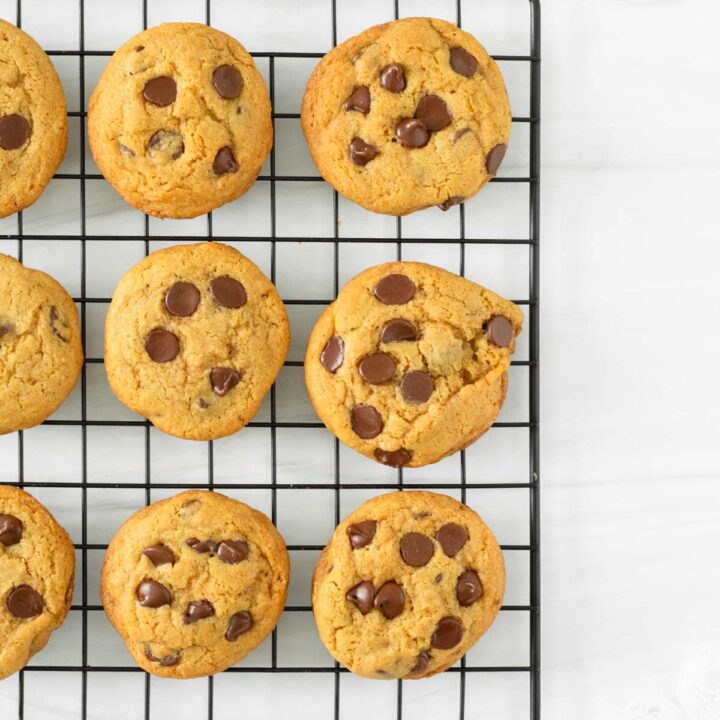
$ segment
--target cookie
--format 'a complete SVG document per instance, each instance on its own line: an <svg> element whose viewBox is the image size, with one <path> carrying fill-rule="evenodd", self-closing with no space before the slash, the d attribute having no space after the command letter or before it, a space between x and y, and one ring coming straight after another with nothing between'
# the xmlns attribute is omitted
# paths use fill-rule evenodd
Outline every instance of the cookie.
<svg viewBox="0 0 720 720"><path fill-rule="evenodd" d="M34 655L45 647L53 631L62 624L71 606L74 579L75 557L71 539L46 508L31 495L15 487L0 486L0 634L3 640L0 646L0 680L23 668Z"/></svg>
<svg viewBox="0 0 720 720"><path fill-rule="evenodd" d="M0 193L0 217L5 217L29 206L36 201L51 179L64 157L67 143L67 123L65 99L61 84L52 62L35 40L21 30L0 19L0 175L2 182Z"/></svg>
<svg viewBox="0 0 720 720"><path fill-rule="evenodd" d="M253 263L228 245L207 242L173 247L152 253L128 271L116 288L106 320L105 343L105 367L111 387L119 399L132 410L148 418L158 428L177 437L200 440L214 439L237 431L252 419L285 360L290 338L286 310L274 286Z"/></svg>
<svg viewBox="0 0 720 720"><path fill-rule="evenodd" d="M417 679L440 673L458 661L491 625L500 608L504 593L505 579L503 555L491 531L473 510L449 496L428 492L405 491L378 496L363 504L340 523L320 557L312 579L312 605L320 637L332 656L351 671L364 677L382 679L404 678Z"/></svg>
<svg viewBox="0 0 720 720"><path fill-rule="evenodd" d="M504 401L510 357L524 317L519 307L475 283L434 266L411 262L392 262L367 269L349 282L322 314L309 337L305 360L305 379L312 405L326 426L348 446L384 464L395 467L427 465L468 446L491 426Z"/></svg>
<svg viewBox="0 0 720 720"><path fill-rule="evenodd" d="M264 514L240 502L217 493L205 491L187 491L139 510L126 521L113 538L107 550L101 574L101 599L110 621L121 636L134 660L144 670L163 677L190 678L213 674L238 662L255 648L273 630L284 607L289 577L289 558L282 537Z"/></svg>
<svg viewBox="0 0 720 720"><path fill-rule="evenodd" d="M132 38L114 53L90 99L88 114L89 144L100 171L120 195L135 208L157 217L190 218L206 213L243 195L254 182L271 147L273 134L270 103L267 88L250 55L235 39L215 29L196 23L168 23L147 30Z"/></svg>
<svg viewBox="0 0 720 720"><path fill-rule="evenodd" d="M321 175L339 192L370 211L401 216L433 205L445 210L475 195L497 172L506 150L511 128L511 113L505 86L498 66L476 39L449 22L430 18L408 18L375 26L337 46L321 60L310 77L302 105L301 122L314 161Z"/></svg>
<svg viewBox="0 0 720 720"><path fill-rule="evenodd" d="M59 407L74 387L82 368L83 356L78 316L73 300L59 283L43 272L27 268L9 256L0 254L0 434L32 427L42 422Z"/></svg>

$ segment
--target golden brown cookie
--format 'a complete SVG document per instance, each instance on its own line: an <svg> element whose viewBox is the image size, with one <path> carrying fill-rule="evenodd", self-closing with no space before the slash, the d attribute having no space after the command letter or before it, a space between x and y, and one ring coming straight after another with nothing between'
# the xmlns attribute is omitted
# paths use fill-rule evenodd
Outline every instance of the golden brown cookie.
<svg viewBox="0 0 720 720"><path fill-rule="evenodd" d="M27 268L9 256L0 254L0 434L32 427L42 422L60 406L75 385L82 367L83 357L78 316L73 300L59 283L43 272Z"/></svg>
<svg viewBox="0 0 720 720"><path fill-rule="evenodd" d="M4 217L27 207L37 200L58 168L64 156L67 143L67 123L65 99L61 84L52 62L35 40L21 30L0 19L0 178L0 217Z"/></svg>
<svg viewBox="0 0 720 720"><path fill-rule="evenodd" d="M437 204L443 211L471 197L495 175L504 156L511 130L511 112L500 68L476 39L449 22L430 18L407 18L372 27L336 47L322 59L309 79L302 107L302 125L313 159L324 179L345 196L372 211L399 216Z"/></svg>
<svg viewBox="0 0 720 720"><path fill-rule="evenodd" d="M282 537L264 514L242 503L217 493L205 491L187 491L139 510L120 528L109 545L101 573L101 597L106 613L138 665L148 672L164 677L189 678L213 674L238 662L255 648L273 630L284 607L289 577L289 559Z"/></svg>
<svg viewBox="0 0 720 720"><path fill-rule="evenodd" d="M2 601L0 608L0 680L23 668L32 656L44 648L52 632L62 624L70 608L73 590L75 562L74 548L71 539L46 508L29 494L15 487L0 486L0 590Z"/></svg>
<svg viewBox="0 0 720 720"><path fill-rule="evenodd" d="M328 428L348 446L380 462L394 467L427 465L468 446L491 426L504 401L510 359L515 347L514 337L520 332L524 315L517 306L475 283L434 266L411 262L391 262L365 270L350 281L321 315L310 336L305 357L305 380L313 407Z"/></svg>
<svg viewBox="0 0 720 720"><path fill-rule="evenodd" d="M499 611L504 593L505 577L503 555L491 531L473 510L449 496L428 492L405 491L378 496L363 504L339 524L332 538L321 555L313 575L312 604L321 639L336 660L358 675L380 679L428 677L444 670L460 659L489 627Z"/></svg>
<svg viewBox="0 0 720 720"><path fill-rule="evenodd" d="M286 310L274 286L252 262L228 245L207 242L190 245L174 246L151 254L128 271L116 288L106 320L105 345L105 367L111 387L119 399L131 409L148 418L159 429L184 439L209 440L236 432L252 419L285 360L290 338Z"/></svg>
<svg viewBox="0 0 720 720"><path fill-rule="evenodd" d="M101 172L124 199L139 210L158 217L189 218L208 212L243 195L254 182L271 147L273 133L268 90L250 55L234 38L205 25L193 23L170 23L151 28L132 38L114 53L89 101L88 130L91 150Z"/></svg>

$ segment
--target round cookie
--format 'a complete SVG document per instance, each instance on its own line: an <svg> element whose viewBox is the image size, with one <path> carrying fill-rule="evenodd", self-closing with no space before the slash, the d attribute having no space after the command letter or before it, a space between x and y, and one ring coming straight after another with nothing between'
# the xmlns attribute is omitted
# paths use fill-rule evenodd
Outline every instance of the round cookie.
<svg viewBox="0 0 720 720"><path fill-rule="evenodd" d="M365 270L349 282L322 314L310 335L305 358L305 379L312 405L327 427L348 446L386 465L417 467L432 463L471 444L491 426L504 401L510 357L516 348L514 338L520 331L524 315L517 306L475 283L434 266L411 262L391 262Z"/></svg>
<svg viewBox="0 0 720 720"><path fill-rule="evenodd" d="M286 310L274 286L252 262L228 245L208 242L190 245L174 246L151 254L128 271L116 288L106 320L105 343L105 368L111 386L117 397L132 410L148 418L158 428L177 437L200 440L214 439L238 431L252 419L285 360L290 338Z"/></svg>
<svg viewBox="0 0 720 720"><path fill-rule="evenodd" d="M312 605L320 637L332 656L351 671L364 677L382 679L405 678L416 679L440 673L458 661L490 626L499 611L504 593L505 577L503 555L491 531L473 510L449 496L428 492L405 491L378 496L365 503L340 523L320 557L313 576Z"/></svg>
<svg viewBox="0 0 720 720"><path fill-rule="evenodd" d="M476 194L496 173L505 153L511 129L511 112L503 79L498 66L476 39L449 22L430 18L408 18L372 27L336 47L321 60L308 81L302 107L301 122L314 161L324 179L339 192L370 211L401 216L434 205L446 210Z"/></svg>
<svg viewBox="0 0 720 720"><path fill-rule="evenodd" d="M24 667L32 656L45 647L52 632L62 624L70 608L73 590L75 562L74 548L71 539L46 508L29 494L15 487L0 486L0 624L0 636L4 639L0 648L0 680L5 678Z"/></svg>
<svg viewBox="0 0 720 720"><path fill-rule="evenodd" d="M35 202L50 181L64 157L67 143L67 123L65 99L61 84L52 62L35 40L21 30L0 19L0 175L2 182L0 193L0 218L19 211Z"/></svg>
<svg viewBox="0 0 720 720"><path fill-rule="evenodd" d="M187 491L139 510L126 521L113 538L106 553L101 575L101 597L106 613L138 665L148 672L164 677L189 678L213 674L238 662L255 648L273 630L284 607L289 577L289 559L282 537L264 514L240 502L217 493L205 491Z"/></svg>
<svg viewBox="0 0 720 720"><path fill-rule="evenodd" d="M0 254L0 434L32 427L42 422L60 406L75 385L82 367L83 356L78 316L73 300L59 283L43 272L27 268L9 256Z"/></svg>
<svg viewBox="0 0 720 720"><path fill-rule="evenodd" d="M189 218L208 212L243 195L254 182L271 147L273 134L270 103L267 88L250 55L234 38L205 25L193 23L170 23L151 28L132 38L114 53L90 99L88 115L88 129L91 151L103 175L130 205L156 217Z"/></svg>

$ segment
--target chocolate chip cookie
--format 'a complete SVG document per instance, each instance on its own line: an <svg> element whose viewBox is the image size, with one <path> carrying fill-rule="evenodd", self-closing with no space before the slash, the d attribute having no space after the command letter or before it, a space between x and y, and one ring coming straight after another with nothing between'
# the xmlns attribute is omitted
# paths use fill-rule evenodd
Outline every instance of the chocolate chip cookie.
<svg viewBox="0 0 720 720"><path fill-rule="evenodd" d="M311 334L305 356L305 378L312 405L327 427L343 442L367 456L394 467L427 465L468 446L491 426L504 401L510 358L524 317L519 307L477 284L434 266L410 262L393 262L367 269L349 282L320 317Z"/></svg>
<svg viewBox="0 0 720 720"><path fill-rule="evenodd" d="M313 576L312 605L321 639L335 659L357 675L380 679L428 677L444 670L459 660L489 627L499 611L504 593L505 575L502 553L491 531L473 510L448 496L434 493L404 491L372 498L341 522L319 560Z"/></svg>
<svg viewBox="0 0 720 720"><path fill-rule="evenodd" d="M289 576L289 559L282 537L264 514L216 492L187 491L144 508L132 515L119 530L109 545L101 573L101 597L106 613L138 665L148 672L164 677L189 678L213 674L238 662L255 648L273 630L284 607Z"/></svg>
<svg viewBox="0 0 720 720"><path fill-rule="evenodd" d="M73 300L59 283L43 272L27 268L9 256L0 254L0 434L32 427L42 422L60 406L75 385L82 367L83 357L78 316Z"/></svg>
<svg viewBox="0 0 720 720"><path fill-rule="evenodd" d="M0 486L0 595L2 599L0 607L0 680L23 668L32 656L44 648L52 632L62 624L70 608L73 590L75 559L73 544L68 535L45 507L29 494L15 487Z"/></svg>
<svg viewBox="0 0 720 720"><path fill-rule="evenodd" d="M2 185L0 192L0 217L4 217L27 207L37 200L58 168L64 156L67 143L67 123L65 99L61 84L52 62L35 40L21 30L0 19L0 174Z"/></svg>
<svg viewBox="0 0 720 720"><path fill-rule="evenodd" d="M206 243L170 247L153 253L129 270L116 288L106 320L105 345L105 367L112 390L129 408L148 418L156 427L172 435L188 439L209 440L236 432L251 420L282 365L288 349L290 337L286 309L273 285L252 262L227 244Z"/></svg>
<svg viewBox="0 0 720 720"><path fill-rule="evenodd" d="M168 23L147 30L132 38L114 53L90 100L88 119L89 144L102 174L127 202L144 212L160 217L189 218L208 212L244 194L254 182L271 147L273 134L268 90L250 55L235 39L215 29L196 23Z"/></svg>
<svg viewBox="0 0 720 720"><path fill-rule="evenodd" d="M473 196L496 174L505 154L511 127L511 113L505 86L498 66L476 39L449 22L429 18L408 18L372 27L336 47L323 58L310 77L302 105L302 126L314 161L324 179L343 195L372 211L399 216L435 205L445 210Z"/></svg>

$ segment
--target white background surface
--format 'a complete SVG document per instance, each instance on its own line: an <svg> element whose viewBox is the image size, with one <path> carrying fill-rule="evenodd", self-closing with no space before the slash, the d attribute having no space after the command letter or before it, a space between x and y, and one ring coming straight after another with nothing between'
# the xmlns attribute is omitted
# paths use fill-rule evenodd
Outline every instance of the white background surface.
<svg viewBox="0 0 720 720"><path fill-rule="evenodd" d="M706 720L720 716L720 622L717 617L720 498L717 307L720 300L716 214L720 152L717 48L720 11L716 3L686 0L546 0L543 6L542 372L543 584L543 717ZM330 43L328 1L213 2L212 24L237 36L251 50L326 50ZM332 718L332 675L220 675L215 680L215 717ZM463 24L495 53L528 53L528 8L524 0L463 0ZM25 473L28 481L79 480L82 456L78 429L47 426L25 433ZM88 430L88 481L144 481L143 429ZM475 237L525 237L528 187L495 183L466 205L468 234ZM330 298L332 250L318 244L278 244L277 284L284 298ZM527 431L496 428L468 452L468 480L526 482ZM278 482L328 482L333 441L324 430L278 431ZM332 491L278 492L278 524L290 544L324 544L332 529ZM278 185L278 234L331 235L331 191L321 183ZM520 673L468 676L466 716L513 720L527 717L527 678ZM527 298L527 247L505 245L467 248L468 276L516 299ZM215 446L215 480L268 482L268 431L250 428ZM26 718L79 717L80 673L29 673L25 674ZM95 718L142 718L143 675L90 673L88 677L88 716ZM47 49L77 48L77 1L23 0L23 24ZM152 431L152 478L158 482L206 482L207 445L177 441ZM25 233L65 234L79 233L78 181L55 181L25 217ZM86 48L112 49L141 28L141 4L86 1ZM505 544L527 543L527 491L491 489L468 494ZM468 658L469 664L527 664L527 615L505 612ZM107 298L121 274L144 254L142 243L91 242L87 250L87 294ZM101 181L87 182L87 231L108 236L142 233L143 220ZM141 489L88 490L88 542L105 543L128 513L145 501ZM216 235L255 236L269 234L269 189L259 182L244 198L213 215ZM404 685L404 718L457 717L458 675ZM172 682L151 680L152 717L197 718L206 713L208 681ZM287 613L279 628L279 664L288 666L329 664L307 613ZM49 270L78 297L80 254L77 242L27 241L26 264ZM341 717L354 717L359 703L372 698L374 718L395 718L395 683L371 683L344 675L341 688ZM277 121L277 173L315 174L295 121ZM89 614L90 664L132 664L101 612ZM294 113L313 62L278 61L275 110ZM392 15L390 1L339 2L339 40ZM73 613L33 665L80 663L80 613ZM297 369L285 368L278 383L278 420L313 420ZM394 223L341 202L341 236L394 237ZM88 371L88 417L131 418L111 395L99 364ZM454 237L458 229L457 209L445 214L430 210L403 221L404 235ZM394 243L342 246L341 283L362 267L394 257ZM80 542L79 490L34 489ZM342 450L342 478L349 482L392 481L395 475ZM149 1L149 24L169 19L204 19L204 3ZM527 553L508 553L508 603L527 603ZM527 420L526 370L515 367L502 420ZM403 255L458 269L458 244L403 247ZM528 115L526 65L504 64L514 115ZM314 553L295 552L290 604L305 605ZM515 124L504 175L527 175L527 129ZM305 337L320 308L295 306L289 311L295 334L290 359L301 359ZM88 357L101 357L104 304L88 307ZM401 15L430 14L455 20L454 2L401 2ZM412 474L414 480L457 482L460 462L455 458ZM72 109L78 109L77 60L55 57ZM206 222L150 222L152 234L205 234ZM1 479L16 480L16 438L0 438ZM17 711L17 678L0 683L0 707L9 718ZM71 143L62 172L79 172L78 120L70 120ZM96 577L103 552L88 552L89 603L97 603ZM268 244L240 242L236 244L269 272ZM88 58L86 68L88 94L107 59ZM234 494L267 510L270 492L261 490ZM343 491L343 515L373 492ZM77 392L56 416L75 419L81 410ZM269 663L267 644L245 661L255 668ZM0 0L0 16L14 21L14 3ZM0 250L15 254L17 243L0 243ZM0 223L0 232L14 232L13 220ZM88 154L87 172L97 172ZM516 358L527 358L522 342Z"/></svg>

